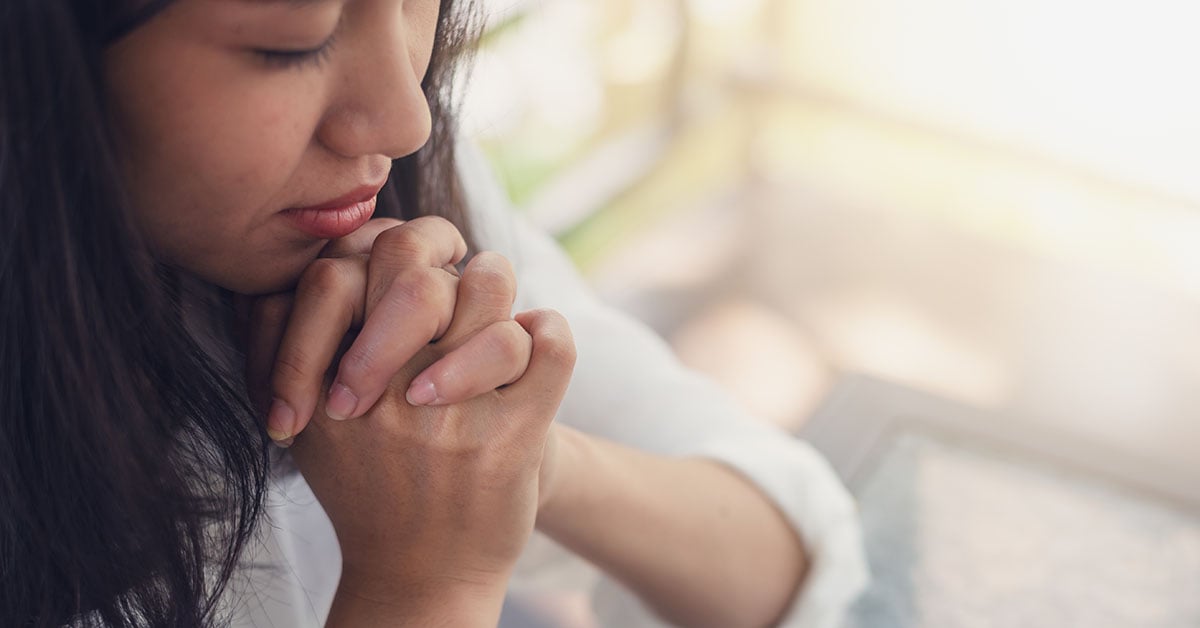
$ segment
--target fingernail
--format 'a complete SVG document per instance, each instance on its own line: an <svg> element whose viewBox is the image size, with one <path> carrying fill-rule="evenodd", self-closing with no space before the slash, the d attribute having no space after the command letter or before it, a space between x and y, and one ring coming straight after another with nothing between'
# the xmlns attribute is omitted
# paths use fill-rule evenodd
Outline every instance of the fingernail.
<svg viewBox="0 0 1200 628"><path fill-rule="evenodd" d="M286 449L291 447L294 443L294 436L283 440L273 441L275 446L279 447L281 449Z"/></svg>
<svg viewBox="0 0 1200 628"><path fill-rule="evenodd" d="M350 417L354 412L358 404L358 397L347 387L340 383L334 383L329 392L326 409L327 416L335 420L344 420Z"/></svg>
<svg viewBox="0 0 1200 628"><path fill-rule="evenodd" d="M406 394L406 399L411 405L418 406L422 406L431 404L438 400L438 395L435 386L430 379L419 378L412 383Z"/></svg>
<svg viewBox="0 0 1200 628"><path fill-rule="evenodd" d="M286 402L276 398L272 402L267 421L267 432L270 438L277 443L287 440L292 436L295 429L296 418L295 413Z"/></svg>

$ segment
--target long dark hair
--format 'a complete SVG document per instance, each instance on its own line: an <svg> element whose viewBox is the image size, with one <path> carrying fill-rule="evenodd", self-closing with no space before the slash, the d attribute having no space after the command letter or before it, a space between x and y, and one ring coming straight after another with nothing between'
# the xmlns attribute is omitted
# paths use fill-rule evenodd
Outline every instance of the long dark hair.
<svg viewBox="0 0 1200 628"><path fill-rule="evenodd" d="M130 219L103 97L101 60L104 47L168 2L92 0L5 0L0 7L0 415L0 626L206 626L218 623L217 602L262 512L268 471L268 440L249 403L239 373L230 373L201 349L182 324L175 273L153 261ZM447 95L455 56L473 40L473 11L452 0L442 0L437 39L425 86L434 118L433 137L420 152L394 163L392 179L380 196L378 212L395 217L443 214L465 230L463 199L453 163L454 127Z"/></svg>

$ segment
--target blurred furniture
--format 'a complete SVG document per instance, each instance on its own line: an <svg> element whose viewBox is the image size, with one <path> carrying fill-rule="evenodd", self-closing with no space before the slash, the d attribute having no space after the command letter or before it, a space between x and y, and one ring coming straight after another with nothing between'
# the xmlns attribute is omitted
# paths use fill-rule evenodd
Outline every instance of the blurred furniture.
<svg viewBox="0 0 1200 628"><path fill-rule="evenodd" d="M1192 472L1183 478L1154 463L1035 424L986 413L877 379L854 375L842 381L802 434L826 455L859 500L874 581L845 623L846 628L1086 626L1179 627L1200 625L1200 489Z"/></svg>

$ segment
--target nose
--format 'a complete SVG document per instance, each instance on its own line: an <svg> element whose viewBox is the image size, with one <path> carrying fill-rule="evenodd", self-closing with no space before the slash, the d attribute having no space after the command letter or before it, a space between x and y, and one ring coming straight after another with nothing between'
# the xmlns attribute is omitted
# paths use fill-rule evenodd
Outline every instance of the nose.
<svg viewBox="0 0 1200 628"><path fill-rule="evenodd" d="M346 43L336 61L339 80L335 81L328 108L317 129L318 140L334 153L350 158L365 155L386 155L393 160L415 152L425 144L431 133L431 113L421 83L428 66L432 45L432 32L427 35L407 24L403 13L397 13L384 20L362 22L356 33L344 33L338 38Z"/></svg>

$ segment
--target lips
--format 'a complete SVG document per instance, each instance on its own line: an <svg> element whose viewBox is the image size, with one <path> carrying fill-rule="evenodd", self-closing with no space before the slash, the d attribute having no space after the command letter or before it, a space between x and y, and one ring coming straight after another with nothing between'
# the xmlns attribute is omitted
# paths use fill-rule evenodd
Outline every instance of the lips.
<svg viewBox="0 0 1200 628"><path fill-rule="evenodd" d="M346 236L360 228L369 221L375 209L377 192L382 188L382 184L361 187L349 193L318 205L285 209L280 214L298 230L317 239L334 239Z"/></svg>

